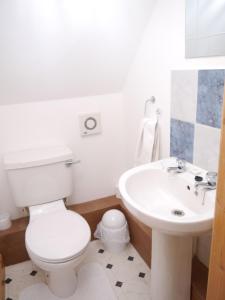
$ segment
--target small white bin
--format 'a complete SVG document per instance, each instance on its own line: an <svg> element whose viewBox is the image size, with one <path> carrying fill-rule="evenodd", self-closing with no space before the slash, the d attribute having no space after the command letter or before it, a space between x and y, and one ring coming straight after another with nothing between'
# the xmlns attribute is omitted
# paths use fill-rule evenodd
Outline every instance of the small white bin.
<svg viewBox="0 0 225 300"><path fill-rule="evenodd" d="M111 252L118 253L124 250L129 242L130 240L128 225L126 219L124 215L121 211L114 209L107 211L103 216L101 221L98 225L96 230L94 234L94 236L102 241L105 247L105 249Z"/></svg>

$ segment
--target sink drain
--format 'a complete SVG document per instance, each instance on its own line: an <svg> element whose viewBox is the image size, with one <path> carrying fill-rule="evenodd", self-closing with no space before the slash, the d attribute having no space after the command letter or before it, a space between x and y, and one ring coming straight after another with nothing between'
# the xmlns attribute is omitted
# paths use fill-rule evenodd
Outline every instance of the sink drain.
<svg viewBox="0 0 225 300"><path fill-rule="evenodd" d="M181 216L180 217L185 215L185 212L181 210L177 209L173 209L175 210L172 210L172 214L177 216Z"/></svg>

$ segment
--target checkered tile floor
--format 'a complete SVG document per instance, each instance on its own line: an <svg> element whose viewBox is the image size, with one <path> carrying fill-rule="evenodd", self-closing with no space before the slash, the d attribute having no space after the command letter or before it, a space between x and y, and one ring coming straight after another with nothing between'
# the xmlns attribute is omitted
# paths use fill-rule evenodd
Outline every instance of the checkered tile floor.
<svg viewBox="0 0 225 300"><path fill-rule="evenodd" d="M85 258L81 265L93 262L100 264L104 269L107 277L113 289L115 294L119 300L149 300L150 296L150 270L132 245L129 245L126 250L119 254L114 254L105 250L104 247L100 241L91 242ZM18 300L20 292L25 288L39 282L46 282L46 278L44 272L36 267L30 260L16 265L10 266L6 268L6 276L5 280L6 286L6 300ZM99 283L99 288L101 288L101 283Z"/></svg>

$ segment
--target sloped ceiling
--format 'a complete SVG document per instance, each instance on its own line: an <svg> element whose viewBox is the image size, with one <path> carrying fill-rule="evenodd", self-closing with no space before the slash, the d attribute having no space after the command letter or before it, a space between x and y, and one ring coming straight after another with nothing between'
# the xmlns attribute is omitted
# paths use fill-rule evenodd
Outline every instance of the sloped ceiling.
<svg viewBox="0 0 225 300"><path fill-rule="evenodd" d="M27 102L70 97L85 96L117 92L121 90L128 72L131 63L141 39L142 34L150 16L154 0L0 0L0 104L5 104Z"/></svg>

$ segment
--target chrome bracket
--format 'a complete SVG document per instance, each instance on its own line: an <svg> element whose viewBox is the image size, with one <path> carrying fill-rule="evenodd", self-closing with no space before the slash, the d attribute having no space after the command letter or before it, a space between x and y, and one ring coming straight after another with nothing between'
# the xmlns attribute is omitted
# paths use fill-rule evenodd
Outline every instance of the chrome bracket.
<svg viewBox="0 0 225 300"><path fill-rule="evenodd" d="M78 160L74 161L71 159L65 161L65 165L68 167L72 166L73 164L77 164L81 162L81 160Z"/></svg>

